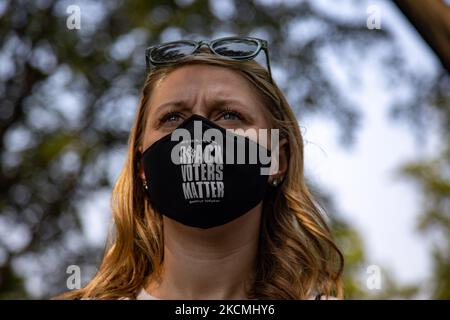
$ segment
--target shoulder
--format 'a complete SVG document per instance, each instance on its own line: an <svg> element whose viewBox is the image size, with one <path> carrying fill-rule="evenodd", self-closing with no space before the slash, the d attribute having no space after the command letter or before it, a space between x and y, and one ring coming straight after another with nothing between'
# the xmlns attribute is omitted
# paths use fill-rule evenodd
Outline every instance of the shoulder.
<svg viewBox="0 0 450 320"><path fill-rule="evenodd" d="M136 298L136 300L160 300L160 299L156 297L151 295L142 287L138 292Z"/></svg>
<svg viewBox="0 0 450 320"><path fill-rule="evenodd" d="M311 296L307 299L310 300L342 300L338 298L333 296L321 295L317 295L315 296Z"/></svg>

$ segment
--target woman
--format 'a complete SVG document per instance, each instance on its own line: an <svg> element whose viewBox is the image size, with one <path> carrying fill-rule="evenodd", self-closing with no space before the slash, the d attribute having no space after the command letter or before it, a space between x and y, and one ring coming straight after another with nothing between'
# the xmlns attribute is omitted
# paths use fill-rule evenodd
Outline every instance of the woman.
<svg viewBox="0 0 450 320"><path fill-rule="evenodd" d="M272 79L266 41L254 38L230 37L209 42L182 41L151 47L146 52L147 65L150 70L145 81L139 106L129 139L129 147L125 165L114 187L111 201L115 230L114 236L109 239L103 260L95 277L82 289L64 294L64 298L124 299L311 299L332 296L343 297L342 280L343 258L304 179L303 142L296 118L282 93ZM171 141L171 133L180 128L191 133L195 122L228 135L225 129L279 129L277 171L267 176L256 175L254 169L262 167L260 162L254 167L245 164L242 171L227 164L212 169L210 190L191 189L202 183L186 185L187 173L177 169L184 163L171 163L168 150L178 141ZM260 66L254 59L261 50L265 52L268 70ZM205 197L206 192L224 200L199 201L191 198ZM260 140L247 136L245 142L260 145ZM186 206L187 196L192 207Z"/></svg>

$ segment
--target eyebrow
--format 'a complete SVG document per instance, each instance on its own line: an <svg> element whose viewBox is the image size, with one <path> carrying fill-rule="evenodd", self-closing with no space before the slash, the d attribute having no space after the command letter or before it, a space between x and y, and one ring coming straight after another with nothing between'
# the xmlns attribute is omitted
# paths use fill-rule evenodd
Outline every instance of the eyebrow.
<svg viewBox="0 0 450 320"><path fill-rule="evenodd" d="M228 98L216 98L209 104L213 107L216 107L229 104L234 105L238 105L244 108L247 108L247 105L245 103L238 99ZM163 109L169 106L171 106L177 109L190 109L185 101L181 100L174 100L176 101L172 101L166 102L160 105L156 108L156 112L158 112Z"/></svg>

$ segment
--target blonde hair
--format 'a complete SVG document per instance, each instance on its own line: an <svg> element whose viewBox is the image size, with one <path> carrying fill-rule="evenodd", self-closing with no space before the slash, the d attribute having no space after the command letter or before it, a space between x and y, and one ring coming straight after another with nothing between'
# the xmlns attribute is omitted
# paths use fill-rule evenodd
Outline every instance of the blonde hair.
<svg viewBox="0 0 450 320"><path fill-rule="evenodd" d="M164 258L163 227L161 215L153 210L139 177L139 148L142 144L149 99L158 82L182 65L198 63L226 67L238 72L253 84L265 107L274 128L278 128L288 142L285 146L288 160L288 166L284 180L278 187L273 189L263 201L263 210L256 266L252 287L248 293L249 297L260 299L306 299L318 293L329 296L343 297L343 288L341 279L343 270L343 256L333 240L329 229L324 219L322 210L314 199L305 181L304 168L303 139L294 113L277 85L271 82L268 72L255 61L240 61L226 60L210 54L201 53L197 55L187 57L175 64L157 68L148 74L143 88L138 110L129 137L127 159L113 189L111 203L115 233L108 237L104 256L97 273L86 286L78 290L65 293L57 298L87 298L100 299L135 298L138 291L152 274L158 272Z"/></svg>

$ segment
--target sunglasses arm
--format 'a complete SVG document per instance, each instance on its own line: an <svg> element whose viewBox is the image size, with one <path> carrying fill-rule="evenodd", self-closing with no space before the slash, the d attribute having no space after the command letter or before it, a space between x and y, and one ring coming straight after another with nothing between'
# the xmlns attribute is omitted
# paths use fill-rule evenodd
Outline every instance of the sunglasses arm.
<svg viewBox="0 0 450 320"><path fill-rule="evenodd" d="M147 73L151 71L150 54L151 50L152 52L153 47L150 47L146 49L145 52L146 67L146 71Z"/></svg>
<svg viewBox="0 0 450 320"><path fill-rule="evenodd" d="M267 42L264 41L262 44L262 48L265 54L266 59L266 63L271 81L273 85L274 83L272 76L271 68L270 64L269 51L267 46Z"/></svg>

